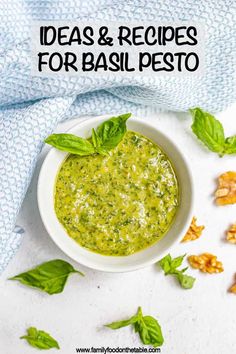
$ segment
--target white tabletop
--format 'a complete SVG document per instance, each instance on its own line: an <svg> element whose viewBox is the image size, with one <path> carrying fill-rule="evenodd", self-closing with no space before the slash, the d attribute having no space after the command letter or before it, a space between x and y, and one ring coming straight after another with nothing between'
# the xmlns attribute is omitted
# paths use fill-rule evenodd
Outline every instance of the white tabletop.
<svg viewBox="0 0 236 354"><path fill-rule="evenodd" d="M62 354L76 354L76 347L137 347L142 346L137 335L129 327L114 331L104 328L103 325L112 321L128 318L136 312L138 306L142 306L144 313L158 318L162 328L165 342L161 349L163 354L227 354L236 352L236 295L228 293L227 289L232 285L236 271L236 246L225 242L225 232L230 225L236 221L236 205L217 207L214 203L213 194L216 188L216 177L227 170L236 170L236 156L220 158L215 154L209 152L197 141L190 128L191 120L189 114L175 113L160 113L148 118L158 126L165 128L168 135L174 139L186 156L192 168L196 190L194 213L199 223L206 226L201 239L185 244L179 244L174 248L173 256L184 254L198 254L204 252L215 253L223 263L225 269L223 273L214 275L202 274L198 270L189 269L189 273L197 278L194 288L190 290L183 290L173 278L164 276L156 265L135 272L119 274L108 274L88 269L72 261L53 243L45 230L40 218L37 206L36 189L38 174L46 148L42 152L31 184L19 215L17 223L25 229L22 246L4 273L0 276L0 354L30 354L38 351L19 338L30 325L47 331L60 342ZM83 278L72 274L62 294L50 296L12 281L7 281L8 277L15 275L45 261L60 258L67 260L87 275ZM223 123L227 135L236 134L236 104L225 111L217 115ZM68 122L59 127L60 131L64 131L74 123ZM52 349L50 353L60 352Z"/></svg>

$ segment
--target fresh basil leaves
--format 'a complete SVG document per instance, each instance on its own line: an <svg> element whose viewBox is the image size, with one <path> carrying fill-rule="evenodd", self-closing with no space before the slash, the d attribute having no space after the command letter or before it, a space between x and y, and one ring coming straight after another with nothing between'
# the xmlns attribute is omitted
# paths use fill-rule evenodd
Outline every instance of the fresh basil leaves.
<svg viewBox="0 0 236 354"><path fill-rule="evenodd" d="M133 316L130 319L114 322L111 323L106 325L105 326L112 329L117 329L128 326L129 325L135 324L136 323L138 318L137 314Z"/></svg>
<svg viewBox="0 0 236 354"><path fill-rule="evenodd" d="M97 137L98 141L98 145L95 147L98 153L106 153L116 147L120 142L123 138L127 130L126 125L127 118L128 119L131 115L131 113L126 113L128 114L121 115L117 117L113 117L99 125L95 133Z"/></svg>
<svg viewBox="0 0 236 354"><path fill-rule="evenodd" d="M37 330L35 327L31 327L27 329L27 334L19 338L22 339L26 339L30 345L36 348L43 350L47 350L53 348L61 349L60 348L58 342L52 337L47 333L41 330Z"/></svg>
<svg viewBox="0 0 236 354"><path fill-rule="evenodd" d="M162 258L158 263L164 272L165 275L172 275L176 277L180 284L184 289L191 289L193 286L196 279L188 275L184 274L188 267L185 268L181 270L176 269L182 265L183 260L186 255L181 256L174 258L173 259L169 253L168 255Z"/></svg>
<svg viewBox="0 0 236 354"><path fill-rule="evenodd" d="M143 344L148 345L152 345L153 347L157 347L161 346L164 342L164 338L163 337L161 328L157 320L151 316L143 316L141 307L139 307L136 315L132 316L130 319L122 321L114 322L110 324L106 325L106 327L113 329L118 329L129 325L133 325L135 330L135 332L139 333L139 336Z"/></svg>
<svg viewBox="0 0 236 354"><path fill-rule="evenodd" d="M53 134L46 138L45 141L46 143L51 145L60 150L68 152L72 154L76 154L82 156L90 155L95 153L95 149L93 145L87 140L72 134Z"/></svg>
<svg viewBox="0 0 236 354"><path fill-rule="evenodd" d="M37 288L51 295L53 294L57 294L62 292L65 286L68 276L73 273L77 273L81 275L85 275L84 274L75 269L67 262L63 260L57 259L56 260L52 260L42 264L26 272L22 273L10 278L10 280L18 280L23 284L29 286Z"/></svg>
<svg viewBox="0 0 236 354"><path fill-rule="evenodd" d="M217 120L214 116L209 113L204 111L198 107L189 110L192 115L193 119L192 130L199 140L201 140L204 145L211 151L215 152L222 156L226 154L231 154L236 153L236 136L229 137L225 138L224 129L220 121Z"/></svg>
<svg viewBox="0 0 236 354"><path fill-rule="evenodd" d="M46 143L51 145L60 150L69 152L70 153L82 156L90 155L96 153L103 155L107 155L108 152L114 148L120 143L124 136L127 130L126 123L127 119L131 116L131 112L117 117L113 117L99 125L96 130L92 128L92 139L86 139L76 136L72 134L53 134L44 140Z"/></svg>

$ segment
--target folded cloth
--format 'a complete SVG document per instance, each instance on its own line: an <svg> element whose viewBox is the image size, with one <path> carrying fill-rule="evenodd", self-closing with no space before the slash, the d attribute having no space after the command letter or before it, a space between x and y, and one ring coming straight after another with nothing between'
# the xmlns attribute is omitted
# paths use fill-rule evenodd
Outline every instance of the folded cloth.
<svg viewBox="0 0 236 354"><path fill-rule="evenodd" d="M131 1L123 0L115 1L107 0L50 0L1 0L0 7L0 155L0 272L4 269L20 244L23 232L19 227L15 228L16 218L31 178L34 167L45 137L50 134L59 122L68 118L86 114L119 113L128 111L141 112L143 108L184 111L193 106L200 106L210 111L222 110L235 100L235 54L236 44L235 1L227 0L138 0ZM175 22L180 20L201 22L205 24L205 60L206 64L204 76L199 77L136 77L130 78L122 76L112 80L106 77L56 77L50 78L32 77L30 73L30 25L33 20L78 20L81 19L96 19L104 22L118 20L130 21Z"/></svg>

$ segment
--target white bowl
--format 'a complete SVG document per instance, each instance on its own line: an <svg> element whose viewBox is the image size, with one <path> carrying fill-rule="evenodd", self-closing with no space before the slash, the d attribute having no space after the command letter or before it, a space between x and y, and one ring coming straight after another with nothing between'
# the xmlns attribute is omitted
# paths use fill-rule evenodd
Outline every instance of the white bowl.
<svg viewBox="0 0 236 354"><path fill-rule="evenodd" d="M149 138L158 144L167 155L171 161L178 179L180 192L180 203L173 223L165 237L155 244L143 250L128 256L105 256L90 251L82 247L71 238L68 235L63 227L58 220L54 208L54 186L57 174L63 161L68 154L52 148L46 157L41 169L38 182L38 204L40 213L44 224L49 234L55 243L70 257L74 260L90 268L103 271L114 272L120 272L131 271L148 266L156 262L169 252L172 246L179 242L184 235L188 228L192 217L193 193L193 184L191 174L185 159L174 142L169 139L166 135L159 131L150 123L134 117L127 121L127 125L128 129L138 132ZM78 120L78 123L68 132L87 138L91 136L91 129L95 128L111 116L100 116L83 121Z"/></svg>

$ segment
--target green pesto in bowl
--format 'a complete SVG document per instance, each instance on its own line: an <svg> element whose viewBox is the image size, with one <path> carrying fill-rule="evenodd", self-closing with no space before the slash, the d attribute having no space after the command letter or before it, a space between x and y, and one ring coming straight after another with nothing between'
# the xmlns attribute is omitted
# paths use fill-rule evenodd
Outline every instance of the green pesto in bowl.
<svg viewBox="0 0 236 354"><path fill-rule="evenodd" d="M166 234L172 223L179 204L179 190L176 175L169 159L156 144L146 137L133 131L128 131L119 145L106 156L96 154L87 156L69 155L62 164L55 183L55 200L54 204L56 215L70 237L83 247L91 251L108 256L127 256L144 249L157 242Z"/></svg>

